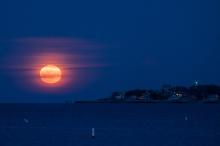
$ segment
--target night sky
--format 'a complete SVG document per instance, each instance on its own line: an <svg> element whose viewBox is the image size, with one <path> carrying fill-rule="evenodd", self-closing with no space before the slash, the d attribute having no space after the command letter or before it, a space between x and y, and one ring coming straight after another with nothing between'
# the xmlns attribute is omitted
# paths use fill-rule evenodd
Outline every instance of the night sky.
<svg viewBox="0 0 220 146"><path fill-rule="evenodd" d="M63 0L1 0L0 6L0 102L59 102L68 99L76 100L83 99L92 99L109 96L112 91L149 88L150 89L159 89L163 84L180 85L190 86L196 79L202 84L220 84L220 36L219 5L218 0L102 0L82 0L78 1L70 0L69 1ZM39 81L38 69L47 64L54 64L60 67L64 72L62 83L56 86L48 86Z"/></svg>

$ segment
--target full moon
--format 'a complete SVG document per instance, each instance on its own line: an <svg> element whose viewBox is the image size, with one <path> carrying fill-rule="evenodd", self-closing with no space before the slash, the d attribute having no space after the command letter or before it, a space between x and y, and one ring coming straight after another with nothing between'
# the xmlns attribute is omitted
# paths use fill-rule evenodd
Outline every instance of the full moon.
<svg viewBox="0 0 220 146"><path fill-rule="evenodd" d="M42 67L40 71L40 77L43 82L49 84L54 84L60 81L61 79L62 74L61 69L54 65L47 65L43 67Z"/></svg>

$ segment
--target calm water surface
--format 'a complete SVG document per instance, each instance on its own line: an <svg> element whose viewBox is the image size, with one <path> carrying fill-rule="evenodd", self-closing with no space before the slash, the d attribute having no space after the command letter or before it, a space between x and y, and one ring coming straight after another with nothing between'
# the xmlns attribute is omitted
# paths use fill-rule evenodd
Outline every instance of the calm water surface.
<svg viewBox="0 0 220 146"><path fill-rule="evenodd" d="M45 146L49 145L54 146L87 146L91 145L96 146L211 146L216 146L220 145L220 104L212 104L196 103L190 104L159 103L155 104L72 104L68 105L62 104L0 104L0 146ZM91 138L91 129L95 127L95 138Z"/></svg>

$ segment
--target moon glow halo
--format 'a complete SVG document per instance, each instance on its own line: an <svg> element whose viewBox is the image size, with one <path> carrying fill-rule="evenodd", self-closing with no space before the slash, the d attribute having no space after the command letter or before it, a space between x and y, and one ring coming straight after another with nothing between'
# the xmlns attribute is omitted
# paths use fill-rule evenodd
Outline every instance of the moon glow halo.
<svg viewBox="0 0 220 146"><path fill-rule="evenodd" d="M54 65L47 65L43 67L42 67L40 71L40 75L41 81L43 81L45 83L50 84L54 84L58 83L61 79L62 75L61 69L58 67Z"/></svg>

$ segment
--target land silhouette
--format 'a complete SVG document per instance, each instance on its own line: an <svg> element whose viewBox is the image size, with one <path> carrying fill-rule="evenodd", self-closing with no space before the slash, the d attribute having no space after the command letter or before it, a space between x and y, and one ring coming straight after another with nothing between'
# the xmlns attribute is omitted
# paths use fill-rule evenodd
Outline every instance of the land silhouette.
<svg viewBox="0 0 220 146"><path fill-rule="evenodd" d="M92 101L76 101L76 103L92 102L109 103L127 103L138 102L142 103L167 102L181 103L190 102L199 102L216 103L220 102L220 86L212 84L204 85L200 85L196 84L188 87L184 86L177 86L165 85L161 87L162 88L158 90L144 89L137 89L125 91L115 91L108 97L107 97Z"/></svg>

